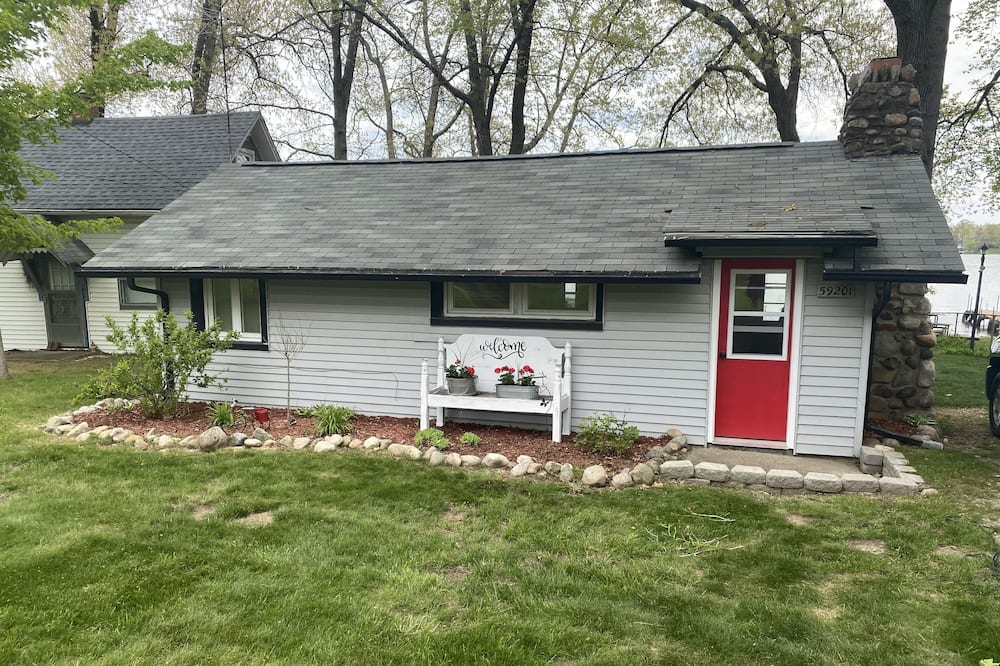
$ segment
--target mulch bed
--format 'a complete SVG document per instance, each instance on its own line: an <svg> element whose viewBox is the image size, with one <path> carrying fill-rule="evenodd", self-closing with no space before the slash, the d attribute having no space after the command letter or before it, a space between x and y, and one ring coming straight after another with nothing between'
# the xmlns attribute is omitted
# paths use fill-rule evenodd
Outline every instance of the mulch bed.
<svg viewBox="0 0 1000 666"><path fill-rule="evenodd" d="M646 452L653 446L667 444L664 438L643 437L625 454L617 456L604 456L579 450L574 445L572 435L566 436L558 444L551 441L551 432L490 425L448 422L442 429L451 443L448 452L481 456L487 453L501 453L513 462L521 455L529 455L538 462L555 461L581 467L599 464L612 469L623 469L644 461ZM92 428L103 425L124 428L143 435L153 427L157 432L181 437L200 434L211 426L205 414L207 403L194 402L183 405L178 412L161 420L145 418L137 409L101 410L76 417L77 422L86 421ZM355 429L353 436L363 439L372 436L391 439L395 442L410 444L419 428L418 418L357 415L351 422ZM286 437L315 437L314 418L295 415L295 425L288 423L286 409L270 409L271 423L264 429L276 439ZM463 445L458 441L464 432L473 432L482 439L477 446ZM254 430L253 426L242 429L248 434Z"/></svg>

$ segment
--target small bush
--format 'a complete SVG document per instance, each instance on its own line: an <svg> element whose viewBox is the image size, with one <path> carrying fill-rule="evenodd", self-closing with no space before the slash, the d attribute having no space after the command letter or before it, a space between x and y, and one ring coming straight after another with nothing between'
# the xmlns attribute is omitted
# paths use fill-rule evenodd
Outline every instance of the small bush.
<svg viewBox="0 0 1000 666"><path fill-rule="evenodd" d="M460 443L464 445L477 446L481 443L481 438L476 434L472 432L464 432L460 439Z"/></svg>
<svg viewBox="0 0 1000 666"><path fill-rule="evenodd" d="M428 444L442 450L444 450L450 447L450 440L444 437L444 433L440 430L435 428L427 428L416 433L414 437L414 444L418 446Z"/></svg>
<svg viewBox="0 0 1000 666"><path fill-rule="evenodd" d="M620 455L629 450L636 442L640 434L639 429L635 426L628 425L624 420L619 420L609 412L588 417L582 421L574 438L576 447L582 450L602 454Z"/></svg>
<svg viewBox="0 0 1000 666"><path fill-rule="evenodd" d="M224 429L230 428L234 425L235 417L232 404L224 402L216 402L206 408L205 413L211 425L220 427Z"/></svg>
<svg viewBox="0 0 1000 666"><path fill-rule="evenodd" d="M296 413L298 415L307 418L316 417L316 406L308 406L306 407L297 408Z"/></svg>
<svg viewBox="0 0 1000 666"><path fill-rule="evenodd" d="M356 416L356 412L349 407L336 405L318 405L312 408L313 414L316 418L315 429L316 434L321 437L336 434L346 434L354 431L354 426L348 422Z"/></svg>
<svg viewBox="0 0 1000 666"><path fill-rule="evenodd" d="M162 418L177 407L189 385L204 388L208 386L221 384L222 380L204 371L216 352L228 349L239 335L232 333L222 333L219 322L203 330L198 330L191 312L186 313L187 324L179 324L174 314L158 310L155 314L141 322L135 312L128 327L119 326L109 315L105 318L111 332L106 339L114 344L121 358L114 366L103 370L82 388L76 399L78 403L93 402L95 398L112 397L137 400L141 411L148 418Z"/></svg>

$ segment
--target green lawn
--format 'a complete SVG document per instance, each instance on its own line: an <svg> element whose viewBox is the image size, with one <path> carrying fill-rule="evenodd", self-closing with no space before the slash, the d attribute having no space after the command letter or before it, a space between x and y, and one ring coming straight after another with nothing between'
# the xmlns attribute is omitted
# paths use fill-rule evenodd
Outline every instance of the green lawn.
<svg viewBox="0 0 1000 666"><path fill-rule="evenodd" d="M984 407L988 404L985 392L985 372L988 362L990 338L978 339L975 351L968 349L968 338L939 338L939 343L935 350L934 359L936 371L936 380L934 390L936 407Z"/></svg>
<svg viewBox="0 0 1000 666"><path fill-rule="evenodd" d="M1000 656L1000 578L989 566L996 546L980 523L1000 519L998 459L955 450L911 452L918 470L943 493L936 498L888 501L858 497L763 497L740 491L677 486L646 490L580 493L556 484L513 482L361 454L264 451L160 454L71 443L42 434L33 426L63 409L94 362L14 368L16 375L0 387L0 663L173 664L968 664ZM267 510L273 523L253 528L236 519Z"/></svg>

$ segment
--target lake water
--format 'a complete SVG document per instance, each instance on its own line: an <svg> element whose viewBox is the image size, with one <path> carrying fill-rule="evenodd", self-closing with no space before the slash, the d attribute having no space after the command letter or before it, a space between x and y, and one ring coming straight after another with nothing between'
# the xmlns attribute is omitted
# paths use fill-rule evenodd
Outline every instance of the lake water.
<svg viewBox="0 0 1000 666"><path fill-rule="evenodd" d="M956 332L955 326L957 322L959 333L968 333L970 329L961 322L961 313L974 309L977 283L981 256L977 254L961 254L965 267L965 271L969 276L968 284L932 284L933 293L927 295L932 305L932 312L937 315L939 324L949 324L952 332ZM1000 311L1000 254L988 254L985 261L980 302L980 311L992 310Z"/></svg>

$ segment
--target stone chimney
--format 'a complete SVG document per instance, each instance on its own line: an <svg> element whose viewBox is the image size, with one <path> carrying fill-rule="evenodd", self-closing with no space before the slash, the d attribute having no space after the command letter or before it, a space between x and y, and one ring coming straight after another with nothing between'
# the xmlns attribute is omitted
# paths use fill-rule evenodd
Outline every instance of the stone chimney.
<svg viewBox="0 0 1000 666"><path fill-rule="evenodd" d="M923 121L919 108L920 96L914 82L916 71L912 65L902 66L899 57L874 59L861 74L853 75L849 82L851 93L846 105L843 124L839 136L847 157L852 158L903 153L920 153Z"/></svg>

